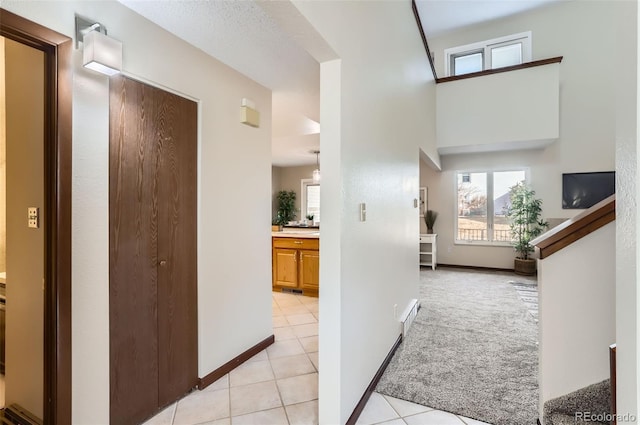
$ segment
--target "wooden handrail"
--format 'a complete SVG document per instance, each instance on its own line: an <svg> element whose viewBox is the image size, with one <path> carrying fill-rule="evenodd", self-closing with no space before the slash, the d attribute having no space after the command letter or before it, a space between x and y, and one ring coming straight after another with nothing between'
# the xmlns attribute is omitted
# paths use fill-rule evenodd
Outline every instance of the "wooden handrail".
<svg viewBox="0 0 640 425"><path fill-rule="evenodd" d="M543 259L609 223L615 220L615 194L614 194L569 220L563 223L531 241L531 244L539 249L539 258Z"/></svg>
<svg viewBox="0 0 640 425"><path fill-rule="evenodd" d="M551 58L533 61L515 65L492 69L485 70L471 73L454 76L445 77L436 79L436 83L442 83L472 78L517 70L557 63L561 62L564 57L561 56Z"/></svg>
<svg viewBox="0 0 640 425"><path fill-rule="evenodd" d="M412 0L412 9L418 28L425 50L427 54L430 65L434 79L435 79L437 83L437 76L433 59L423 27L421 21L415 0Z"/></svg>
<svg viewBox="0 0 640 425"><path fill-rule="evenodd" d="M617 411L617 396L616 387L617 383L616 374L616 356L617 344L613 344L609 347L610 351L610 375L611 397L611 413L613 418L612 425L617 425L617 419L616 415Z"/></svg>
<svg viewBox="0 0 640 425"><path fill-rule="evenodd" d="M427 39L424 31L415 0L412 0L412 9L417 25L430 65L434 78L436 83L441 83L471 78L522 69L555 63L560 63L564 57L561 56L528 62L516 65L470 73L457 76L453 76L438 78L436 71L433 57L429 47Z"/></svg>

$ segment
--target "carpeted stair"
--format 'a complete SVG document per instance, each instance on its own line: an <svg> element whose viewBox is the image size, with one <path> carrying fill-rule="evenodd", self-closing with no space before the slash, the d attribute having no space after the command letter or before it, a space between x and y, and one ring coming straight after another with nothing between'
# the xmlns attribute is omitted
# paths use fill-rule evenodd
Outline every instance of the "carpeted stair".
<svg viewBox="0 0 640 425"><path fill-rule="evenodd" d="M547 401L544 405L544 425L551 425L602 424L608 424L608 420L598 421L594 421L593 418L605 418L611 415L611 393L610 380L606 380L583 388L566 395Z"/></svg>

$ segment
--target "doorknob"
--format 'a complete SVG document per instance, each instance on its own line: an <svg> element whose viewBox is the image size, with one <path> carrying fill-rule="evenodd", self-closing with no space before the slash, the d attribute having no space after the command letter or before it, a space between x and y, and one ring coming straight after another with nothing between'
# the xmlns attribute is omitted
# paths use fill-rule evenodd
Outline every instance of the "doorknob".
<svg viewBox="0 0 640 425"><path fill-rule="evenodd" d="M161 260L159 264L161 267L165 267L167 263L166 260Z"/></svg>

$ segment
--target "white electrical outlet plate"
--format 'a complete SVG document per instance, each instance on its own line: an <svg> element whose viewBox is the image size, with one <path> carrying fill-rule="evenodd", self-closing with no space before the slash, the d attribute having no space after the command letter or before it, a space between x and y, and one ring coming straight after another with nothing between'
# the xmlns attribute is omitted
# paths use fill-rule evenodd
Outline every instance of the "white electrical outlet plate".
<svg viewBox="0 0 640 425"><path fill-rule="evenodd" d="M29 207L28 210L28 227L31 228L39 228L39 209L36 207Z"/></svg>

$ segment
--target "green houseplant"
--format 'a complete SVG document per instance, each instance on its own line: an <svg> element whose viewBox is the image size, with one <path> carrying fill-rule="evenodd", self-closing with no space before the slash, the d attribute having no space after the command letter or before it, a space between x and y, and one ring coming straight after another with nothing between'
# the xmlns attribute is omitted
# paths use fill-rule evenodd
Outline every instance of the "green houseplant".
<svg viewBox="0 0 640 425"><path fill-rule="evenodd" d="M510 231L512 242L516 252L516 257L514 261L514 271L519 274L527 275L531 275L535 274L536 268L536 260L529 257L534 250L531 241L538 236L548 227L548 223L541 218L542 210L542 200L535 198L535 192L522 181L510 188L510 201L505 212L509 221Z"/></svg>
<svg viewBox="0 0 640 425"><path fill-rule="evenodd" d="M295 191L290 191L280 190L276 195L277 209L276 216L272 222L274 224L282 226L295 219L296 216L295 207L296 194Z"/></svg>
<svg viewBox="0 0 640 425"><path fill-rule="evenodd" d="M427 227L427 233L429 234L433 234L433 228L435 223L438 216L438 212L431 210L427 210L424 216L424 220Z"/></svg>

